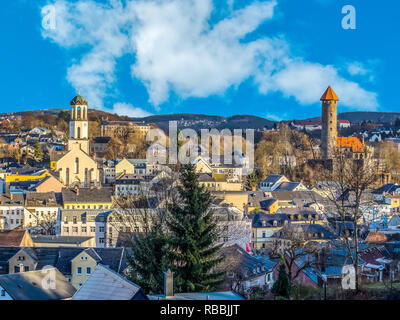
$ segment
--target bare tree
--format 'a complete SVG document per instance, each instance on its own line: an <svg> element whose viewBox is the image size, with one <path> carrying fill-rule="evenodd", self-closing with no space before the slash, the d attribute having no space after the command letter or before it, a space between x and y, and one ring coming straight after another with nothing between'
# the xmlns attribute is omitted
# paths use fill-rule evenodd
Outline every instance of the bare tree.
<svg viewBox="0 0 400 320"><path fill-rule="evenodd" d="M56 233L57 215L53 213L51 213L41 212L39 215L39 212L32 212L31 215L34 222L32 224L31 229L40 234L47 235L55 235Z"/></svg>
<svg viewBox="0 0 400 320"><path fill-rule="evenodd" d="M115 210L109 218L109 223L112 228L117 230L116 234L119 239L115 237L112 239L114 243L119 240L124 240L128 243L136 233L147 233L155 229L165 229L165 221L168 209L168 205L178 196L175 188L177 176L173 173L168 177L165 177L154 183L150 181L141 181L136 192L128 192L121 196L114 197L114 206Z"/></svg>
<svg viewBox="0 0 400 320"><path fill-rule="evenodd" d="M359 291L359 274L358 270L359 260L359 239L361 227L360 221L362 217L361 204L368 191L375 183L377 179L377 161L371 158L361 159L352 159L344 152L337 150L332 160L332 170L323 170L322 175L326 181L329 181L331 188L325 194L329 204L325 214L327 218L335 229L337 224L341 224L339 236L340 242L344 243L348 256L354 267L355 273L356 291Z"/></svg>
<svg viewBox="0 0 400 320"><path fill-rule="evenodd" d="M313 266L314 262L309 257L318 251L318 247L311 237L301 225L288 225L276 233L272 246L272 255L277 256L283 254L285 258L284 260L288 273L289 279L291 283L300 275L302 271ZM296 265L296 270L294 270Z"/></svg>

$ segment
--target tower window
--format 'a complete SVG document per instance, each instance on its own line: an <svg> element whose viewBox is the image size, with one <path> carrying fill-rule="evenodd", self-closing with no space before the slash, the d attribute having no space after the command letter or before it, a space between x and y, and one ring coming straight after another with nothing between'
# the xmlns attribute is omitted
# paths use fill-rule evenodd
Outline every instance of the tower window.
<svg viewBox="0 0 400 320"><path fill-rule="evenodd" d="M81 129L79 126L77 129L77 138L80 139L81 137Z"/></svg>
<svg viewBox="0 0 400 320"><path fill-rule="evenodd" d="M75 158L75 174L78 174L79 172L79 158Z"/></svg>

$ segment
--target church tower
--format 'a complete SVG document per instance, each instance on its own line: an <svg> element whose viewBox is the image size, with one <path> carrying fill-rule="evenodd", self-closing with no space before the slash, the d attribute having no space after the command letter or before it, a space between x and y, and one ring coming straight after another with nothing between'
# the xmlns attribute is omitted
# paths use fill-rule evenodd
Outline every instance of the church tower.
<svg viewBox="0 0 400 320"><path fill-rule="evenodd" d="M71 119L69 125L69 131L68 150L72 149L73 144L79 144L81 150L88 154L89 154L89 148L88 125L88 121L87 112L88 104L85 98L79 95L72 99L71 103Z"/></svg>
<svg viewBox="0 0 400 320"><path fill-rule="evenodd" d="M337 140L337 102L339 99L335 93L330 86L329 86L325 92L320 99L322 103L322 126L321 141L322 155L324 159L331 159L333 156L336 148Z"/></svg>

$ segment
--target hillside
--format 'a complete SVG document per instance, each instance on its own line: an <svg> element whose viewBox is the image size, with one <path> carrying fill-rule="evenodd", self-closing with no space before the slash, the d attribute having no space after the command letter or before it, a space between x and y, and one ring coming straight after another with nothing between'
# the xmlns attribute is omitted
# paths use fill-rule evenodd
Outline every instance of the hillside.
<svg viewBox="0 0 400 320"><path fill-rule="evenodd" d="M212 115L196 114L169 114L165 115L157 115L141 118L134 118L135 121L142 121L155 123L158 126L163 129L167 129L170 121L178 121L178 128L190 127L196 130L202 128L215 128L220 130L224 128L231 129L244 129L248 128L257 129L262 129L265 127L270 128L274 125L274 121L259 117L250 115L237 115L229 117L225 117Z"/></svg>
<svg viewBox="0 0 400 320"><path fill-rule="evenodd" d="M354 123L360 123L364 121L370 121L376 123L394 123L398 117L400 119L400 113L390 112L365 112L357 111L355 112L344 112L338 114L338 119L351 121L349 122ZM305 119L303 120L307 121L313 121L320 120L320 117L314 117Z"/></svg>
<svg viewBox="0 0 400 320"><path fill-rule="evenodd" d="M194 114L185 113L173 114L155 115L139 118L130 118L126 116L122 116L95 109L89 109L88 115L90 120L106 118L110 120L131 120L148 123L154 123L162 129L167 130L169 125L169 121L178 121L178 129L187 128L192 128L196 130L203 128L215 128L219 130L224 128L233 129L244 129L248 128L255 129L272 128L275 122L261 117L250 115L236 115L228 117L216 116L217 115ZM400 113L390 112L344 112L338 114L338 118L344 120L348 120L352 123L360 123L363 121L371 121L377 123L394 123L395 119L400 118ZM70 110L59 108L52 109L43 109L31 111L27 111L7 113L1 113L0 117L14 116L18 115L22 116L28 112L38 115L44 115L57 116L60 111L68 111ZM304 120L315 120L320 119L319 117L312 117Z"/></svg>
<svg viewBox="0 0 400 320"><path fill-rule="evenodd" d="M348 120L353 123L360 123L363 121L369 121L369 120L375 123L394 123L397 118L400 118L400 113L390 112L345 112L339 114L338 117L343 120Z"/></svg>

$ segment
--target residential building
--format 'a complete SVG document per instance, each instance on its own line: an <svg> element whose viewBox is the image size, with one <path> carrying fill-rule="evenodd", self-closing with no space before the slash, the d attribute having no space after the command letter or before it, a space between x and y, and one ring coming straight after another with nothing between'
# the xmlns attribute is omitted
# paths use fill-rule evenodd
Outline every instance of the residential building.
<svg viewBox="0 0 400 320"><path fill-rule="evenodd" d="M0 194L0 230L12 230L19 227L23 224L24 213L25 209L24 202L24 196L21 194L12 195L14 194Z"/></svg>
<svg viewBox="0 0 400 320"><path fill-rule="evenodd" d="M147 296L141 287L126 279L116 272L98 263L93 272L77 291L72 298L72 300L148 300Z"/></svg>
<svg viewBox="0 0 400 320"><path fill-rule="evenodd" d="M269 261L266 259L260 259L251 255L237 245L233 245L231 246L222 248L219 253L219 257L225 259L213 270L216 272L224 272L224 280L219 289L223 291L232 291L240 293L242 295L247 295L250 289L257 287L263 289L270 289L271 285L274 281L273 274L274 267L277 262Z"/></svg>
<svg viewBox="0 0 400 320"><path fill-rule="evenodd" d="M100 209L98 210L106 209L110 209L112 206L112 188L108 187L100 188L79 188L77 187L73 189L63 188L62 193L62 200L64 209Z"/></svg>
<svg viewBox="0 0 400 320"><path fill-rule="evenodd" d="M36 227L38 232L42 231L47 234L56 234L57 222L60 209L60 205L57 201L54 192L38 193L34 192L26 193L25 206L24 222L23 224L24 228L29 228Z"/></svg>
<svg viewBox="0 0 400 320"><path fill-rule="evenodd" d="M31 247L33 246L33 242L30 236L28 231L21 228L15 228L17 229L0 231L0 246L3 247L19 247L17 246L26 247Z"/></svg>
<svg viewBox="0 0 400 320"><path fill-rule="evenodd" d="M45 272L42 270L19 273L0 275L0 300L66 300L71 298L76 291L76 290L61 273L60 271L55 268L48 268Z"/></svg>
<svg viewBox="0 0 400 320"><path fill-rule="evenodd" d="M228 182L226 174L219 174L213 173L209 174L205 173L201 173L199 177L199 184L205 187L207 190L212 191L242 191L243 189L243 184L240 182Z"/></svg>

